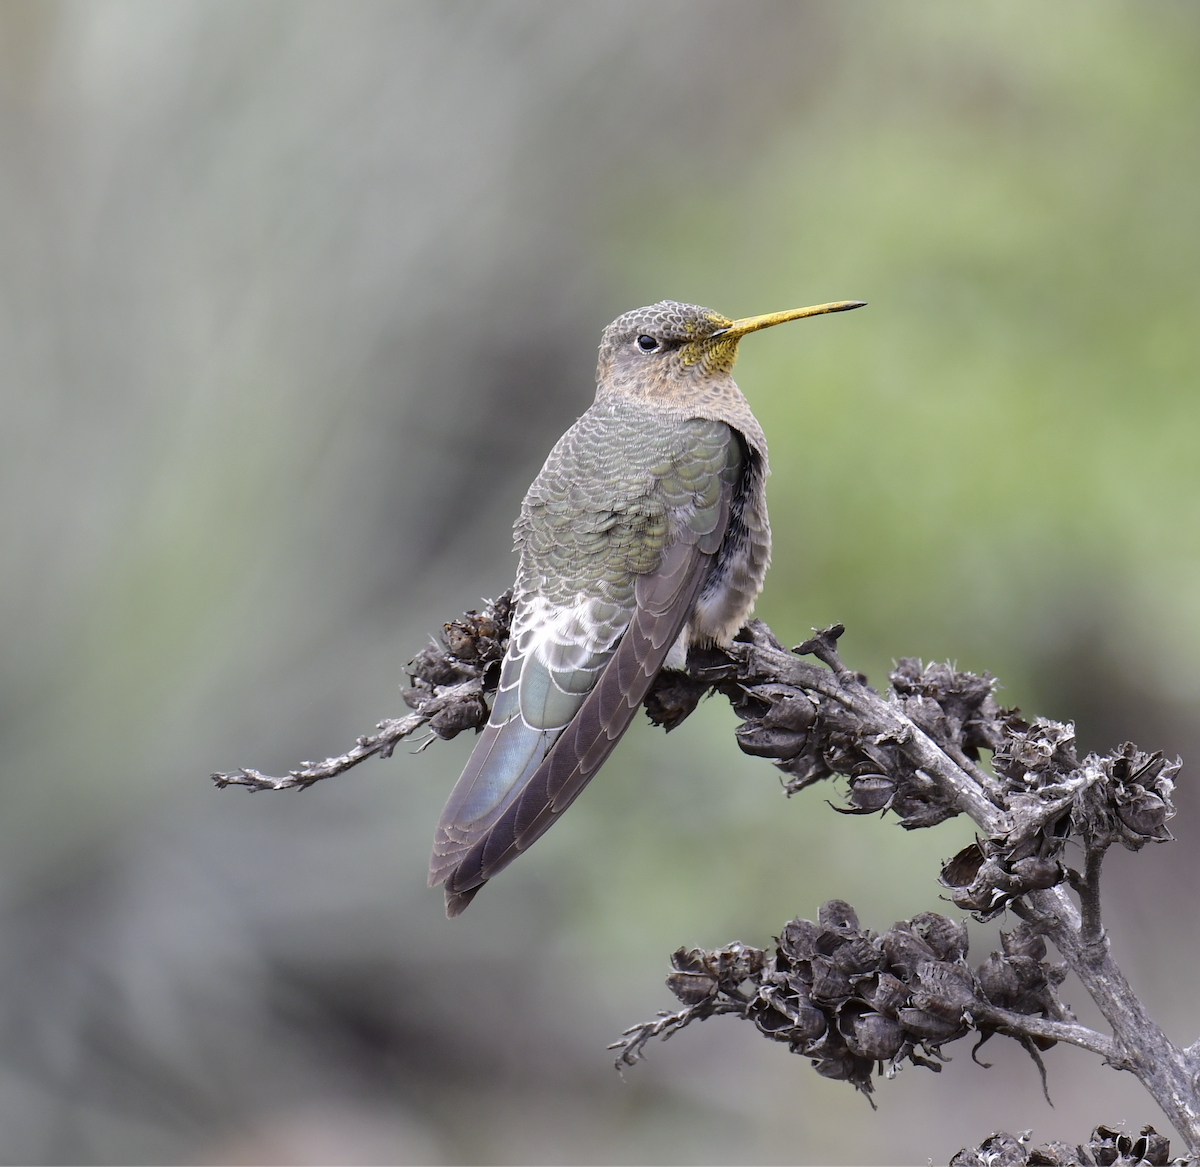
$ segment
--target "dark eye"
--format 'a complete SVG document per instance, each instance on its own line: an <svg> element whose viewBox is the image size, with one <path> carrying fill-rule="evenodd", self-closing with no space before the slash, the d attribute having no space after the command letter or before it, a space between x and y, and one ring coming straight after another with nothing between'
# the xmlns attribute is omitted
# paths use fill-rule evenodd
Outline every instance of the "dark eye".
<svg viewBox="0 0 1200 1167"><path fill-rule="evenodd" d="M659 347L659 343L657 339L648 335L642 335L637 338L637 343L640 349L644 352L651 352Z"/></svg>

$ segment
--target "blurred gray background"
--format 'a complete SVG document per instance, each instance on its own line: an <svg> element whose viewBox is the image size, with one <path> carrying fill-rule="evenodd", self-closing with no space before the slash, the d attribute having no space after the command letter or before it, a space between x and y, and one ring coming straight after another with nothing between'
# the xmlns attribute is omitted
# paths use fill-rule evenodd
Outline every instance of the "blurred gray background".
<svg viewBox="0 0 1200 1167"><path fill-rule="evenodd" d="M0 798L0 1161L50 1163L940 1162L999 1127L1076 1141L1098 1122L1164 1123L1140 1088L1073 1049L1048 1053L1053 1111L1023 1051L992 1042L986 1071L961 1046L939 1076L911 1068L878 1090L879 1110L730 1018L685 1031L620 1080L604 1047L626 1026L673 1005L662 978L678 944L766 943L785 921L839 895L874 929L937 905L936 864L971 836L961 823L907 836L891 822L836 817L817 789L786 803L771 767L737 753L729 711L712 702L669 739L640 722L569 816L453 923L424 882L432 826L471 742L373 763L301 795L215 792L206 774L245 763L273 772L339 751L401 705L404 664L441 623L511 582L510 522L553 439L588 405L599 330L622 310L670 296L740 316L844 297L870 300L866 312L800 323L745 342L738 375L771 440L776 560L759 610L789 644L833 618L846 621L845 657L880 682L896 656L943 657L1002 676L1005 702L1077 722L1085 749L1126 739L1197 757L1200 678L1198 123L1200 11L1180 0L689 2L9 0L0 1ZM1185 769L1174 845L1110 862L1108 915L1118 959L1176 1040L1195 1039L1197 802ZM972 932L982 961L996 929Z"/></svg>

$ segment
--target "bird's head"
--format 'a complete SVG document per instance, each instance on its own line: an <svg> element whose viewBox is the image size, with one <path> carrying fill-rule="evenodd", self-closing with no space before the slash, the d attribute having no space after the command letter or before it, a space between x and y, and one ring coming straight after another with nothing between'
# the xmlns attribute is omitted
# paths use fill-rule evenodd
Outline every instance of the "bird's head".
<svg viewBox="0 0 1200 1167"><path fill-rule="evenodd" d="M622 314L604 330L599 351L597 381L602 391L622 392L647 397L672 397L687 393L688 387L711 376L732 372L740 339L748 333L799 318L859 308L866 302L842 301L737 320L732 320L706 307L672 301L663 301Z"/></svg>

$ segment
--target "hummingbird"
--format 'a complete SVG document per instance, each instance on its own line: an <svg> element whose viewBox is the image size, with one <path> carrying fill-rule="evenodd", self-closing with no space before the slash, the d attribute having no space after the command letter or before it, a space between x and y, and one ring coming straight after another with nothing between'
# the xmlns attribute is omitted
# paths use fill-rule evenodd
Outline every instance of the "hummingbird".
<svg viewBox="0 0 1200 1167"><path fill-rule="evenodd" d="M699 305L665 301L622 314L604 330L599 349L594 403L557 442L524 498L513 536L519 554L511 632L490 716L436 826L428 884L444 883L447 916L459 915L484 885L548 830L596 774L630 724L660 669L684 669L691 646L727 646L750 616L770 563L771 539L765 493L769 451L762 429L731 375L740 339L753 332L796 319L860 308L862 301L842 301L734 320Z"/></svg>

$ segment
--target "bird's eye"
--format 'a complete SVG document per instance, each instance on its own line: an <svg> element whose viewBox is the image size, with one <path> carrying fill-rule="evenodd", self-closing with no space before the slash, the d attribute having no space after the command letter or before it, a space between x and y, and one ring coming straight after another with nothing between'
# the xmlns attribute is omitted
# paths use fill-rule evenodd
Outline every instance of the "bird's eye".
<svg viewBox="0 0 1200 1167"><path fill-rule="evenodd" d="M647 335L642 335L637 338L637 343L640 349L644 352L651 352L659 347L659 341L654 337Z"/></svg>

